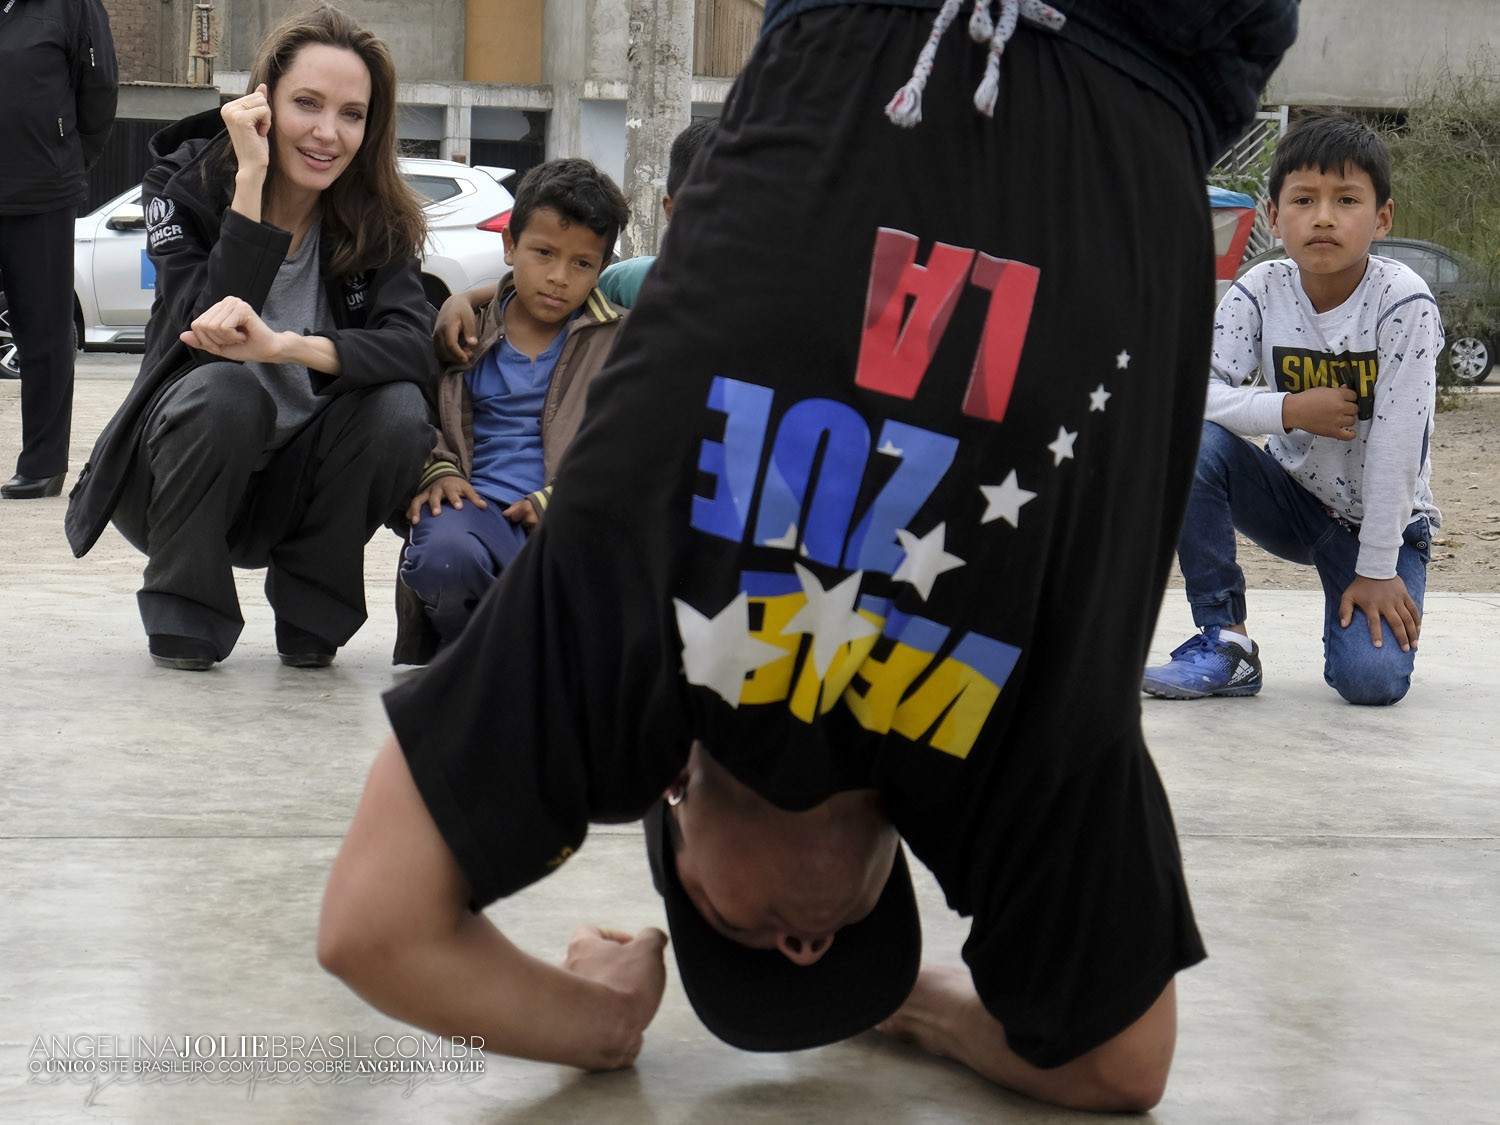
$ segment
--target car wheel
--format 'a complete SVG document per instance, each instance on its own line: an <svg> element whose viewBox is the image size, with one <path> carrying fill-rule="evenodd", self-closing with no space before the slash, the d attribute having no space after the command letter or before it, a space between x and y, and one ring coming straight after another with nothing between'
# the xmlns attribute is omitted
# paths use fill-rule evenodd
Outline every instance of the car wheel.
<svg viewBox="0 0 1500 1125"><path fill-rule="evenodd" d="M1485 381L1493 369L1495 361L1495 347L1493 343L1475 335L1465 335L1450 341L1444 353L1449 370L1457 382L1467 385L1475 385Z"/></svg>
<svg viewBox="0 0 1500 1125"><path fill-rule="evenodd" d="M429 305L438 310L451 294L445 284L430 274L423 274L421 278L424 294Z"/></svg>
<svg viewBox="0 0 1500 1125"><path fill-rule="evenodd" d="M0 291L0 378L19 378L20 372L16 354L16 350L9 323L8 302L4 294Z"/></svg>
<svg viewBox="0 0 1500 1125"><path fill-rule="evenodd" d="M8 301L3 292L0 292L0 378L20 378L20 370L19 353L11 331L9 319ZM76 316L72 326L74 352L82 350L82 336Z"/></svg>

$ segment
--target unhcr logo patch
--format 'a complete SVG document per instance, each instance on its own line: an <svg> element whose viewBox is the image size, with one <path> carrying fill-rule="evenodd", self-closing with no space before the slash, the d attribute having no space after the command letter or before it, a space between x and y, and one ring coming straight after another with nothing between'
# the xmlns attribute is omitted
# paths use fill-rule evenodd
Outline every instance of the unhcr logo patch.
<svg viewBox="0 0 1500 1125"><path fill-rule="evenodd" d="M151 250L156 251L176 240L182 239L183 230L180 224L174 221L176 209L175 202L168 198L157 196L148 201L145 212L148 234L148 243Z"/></svg>
<svg viewBox="0 0 1500 1125"><path fill-rule="evenodd" d="M170 221L175 215L175 202L167 198L158 196L149 200L146 211L146 220L149 227L157 227Z"/></svg>
<svg viewBox="0 0 1500 1125"><path fill-rule="evenodd" d="M356 279L352 279L346 284L345 295L346 309L352 313L365 307L368 295L369 283L366 277L362 276Z"/></svg>

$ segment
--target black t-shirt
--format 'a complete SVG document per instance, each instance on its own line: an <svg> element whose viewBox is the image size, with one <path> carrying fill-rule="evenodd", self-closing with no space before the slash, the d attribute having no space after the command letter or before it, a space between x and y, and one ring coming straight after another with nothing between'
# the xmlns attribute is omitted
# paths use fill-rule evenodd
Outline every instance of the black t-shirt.
<svg viewBox="0 0 1500 1125"><path fill-rule="evenodd" d="M1023 101L1005 86L995 122L978 124L970 100L985 59L967 43L939 61L953 77L931 85L921 132L894 129L878 111L925 31L891 16L813 12L762 46L677 202L665 246L590 400L540 529L484 601L463 636L424 676L388 694L388 709L418 785L482 905L544 876L581 845L588 823L638 818L672 781L695 737L745 783L782 808L804 809L843 789L873 786L913 853L935 873L952 908L975 919L965 953L981 995L1022 1057L1051 1066L1102 1042L1140 1016L1177 970L1201 958L1168 805L1140 733L1139 681L1191 473L1201 415L1212 289L1206 207L1187 130L1172 109L1081 50L1026 31L1007 50L1006 82L1048 97ZM861 66L806 68L834 46ZM1111 176L1098 176L1098 152L1111 153Z"/></svg>

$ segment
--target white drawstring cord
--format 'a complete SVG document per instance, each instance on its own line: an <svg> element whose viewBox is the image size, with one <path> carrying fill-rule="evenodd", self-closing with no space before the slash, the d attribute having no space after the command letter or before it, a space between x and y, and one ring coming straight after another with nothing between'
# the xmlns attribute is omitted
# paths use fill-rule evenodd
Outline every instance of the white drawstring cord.
<svg viewBox="0 0 1500 1125"><path fill-rule="evenodd" d="M921 121L921 98L927 79L930 74L939 41L958 13L962 0L945 0L934 21L932 30L927 41L920 52L911 77L903 87L899 89L885 109L887 117L895 124L902 127L913 127Z"/></svg>
<svg viewBox="0 0 1500 1125"><path fill-rule="evenodd" d="M999 0L1000 10L998 21L992 19L989 10L990 0L977 0L969 24L969 35L977 42L988 42L988 54L984 75L974 97L975 108L986 116L992 116L998 94L1000 58L1021 19L1055 32L1067 22L1065 15L1041 0ZM939 42L957 15L963 0L945 0L934 21L932 30L919 55L911 77L886 106L886 116L897 126L910 128L921 122L922 95L931 72Z"/></svg>

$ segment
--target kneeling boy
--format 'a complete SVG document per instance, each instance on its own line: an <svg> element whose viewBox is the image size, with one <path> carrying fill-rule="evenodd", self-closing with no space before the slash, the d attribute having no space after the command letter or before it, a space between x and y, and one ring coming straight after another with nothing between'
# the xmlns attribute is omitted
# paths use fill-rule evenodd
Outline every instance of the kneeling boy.
<svg viewBox="0 0 1500 1125"><path fill-rule="evenodd" d="M1324 680L1352 704L1391 704L1403 698L1410 685L1420 627L1431 531L1441 522L1429 485L1437 358L1444 342L1438 309L1424 281L1404 264L1369 254L1371 243L1389 233L1393 214L1388 151L1374 131L1346 114L1319 112L1299 118L1277 147L1270 176L1272 231L1283 240L1289 260L1268 261L1246 273L1225 296L1217 310L1205 425L1177 554L1199 632L1171 653L1170 663L1145 671L1143 690L1168 699L1255 695L1263 683L1258 646L1248 637L1244 576L1235 559L1237 530L1275 556L1317 567L1324 591ZM1270 433L1264 450L1238 437ZM1249 385L1257 368L1265 372L1267 387Z"/></svg>

